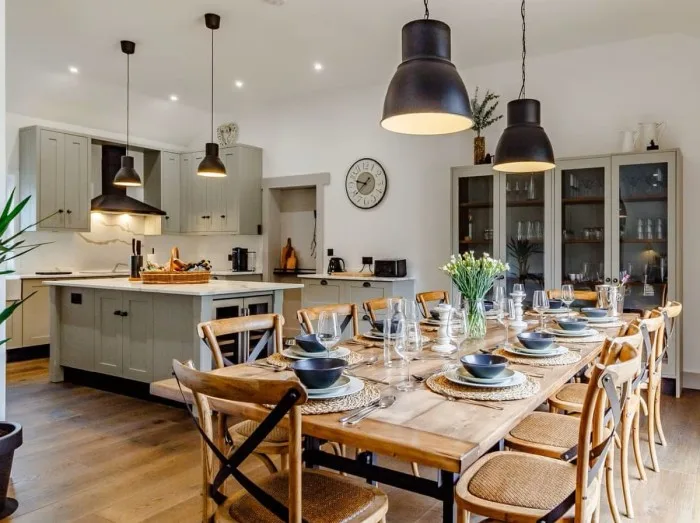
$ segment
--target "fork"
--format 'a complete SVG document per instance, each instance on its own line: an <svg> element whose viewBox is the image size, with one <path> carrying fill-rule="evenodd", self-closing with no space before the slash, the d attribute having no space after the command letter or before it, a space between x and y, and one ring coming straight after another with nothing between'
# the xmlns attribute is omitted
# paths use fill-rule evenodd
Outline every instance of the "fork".
<svg viewBox="0 0 700 523"><path fill-rule="evenodd" d="M456 398L447 394L443 393L438 393L440 396L444 397L447 401L452 402L462 402L474 405L476 405L500 411L504 410L503 407L490 404L474 400L463 398Z"/></svg>

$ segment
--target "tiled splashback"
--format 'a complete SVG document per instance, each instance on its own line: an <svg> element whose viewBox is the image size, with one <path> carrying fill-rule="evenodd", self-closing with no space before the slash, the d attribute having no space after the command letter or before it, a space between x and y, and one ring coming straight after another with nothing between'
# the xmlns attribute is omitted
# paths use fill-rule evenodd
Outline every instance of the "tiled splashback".
<svg viewBox="0 0 700 523"><path fill-rule="evenodd" d="M158 263L163 263L168 260L171 247L179 246L181 258L188 261L203 259L209 259L216 270L225 270L231 268L227 259L232 247L243 247L257 252L258 270L262 265L262 238L258 236L217 235L213 236L166 235L158 236L143 236L143 218L123 215L92 214L91 233L53 232L31 232L24 235L28 243L51 242L22 257L15 260L15 272L24 273L45 270L67 269L78 270L97 270L112 269L118 261L128 264L131 251L131 238L142 239L144 255L151 252L154 247Z"/></svg>

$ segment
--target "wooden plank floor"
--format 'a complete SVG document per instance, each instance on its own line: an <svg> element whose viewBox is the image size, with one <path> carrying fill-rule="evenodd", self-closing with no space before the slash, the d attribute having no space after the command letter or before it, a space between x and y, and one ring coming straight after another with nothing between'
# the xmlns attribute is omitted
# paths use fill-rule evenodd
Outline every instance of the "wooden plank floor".
<svg viewBox="0 0 700 523"><path fill-rule="evenodd" d="M16 453L13 471L13 495L20 501L19 511L9 520L17 523L76 522L86 523L197 522L200 517L200 474L198 434L182 410L70 384L49 384L46 359L8 364L8 419L23 424L24 444ZM657 447L662 469L660 473L648 472L648 481L640 482L633 474L632 485L637 523L680 523L700 521L700 391L687 391L680 400L663 397L663 416L669 447ZM436 501L383 486L390 499L389 523L440 522L441 508ZM244 465L253 478L267 472L253 459ZM380 463L409 470L407 465L380 459ZM604 497L602 521L610 521ZM618 487L618 503L623 510L622 494ZM434 477L435 471L425 470L424 475Z"/></svg>

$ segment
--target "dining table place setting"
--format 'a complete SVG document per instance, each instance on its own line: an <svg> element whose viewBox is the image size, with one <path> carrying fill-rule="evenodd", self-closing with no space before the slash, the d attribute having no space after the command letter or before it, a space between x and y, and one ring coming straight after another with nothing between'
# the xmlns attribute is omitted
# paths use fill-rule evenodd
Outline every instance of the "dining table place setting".
<svg viewBox="0 0 700 523"><path fill-rule="evenodd" d="M519 333L516 337L517 343L512 344L508 343L497 348L492 354L507 358L510 362L539 367L547 367L569 365L578 362L581 358L580 350L566 347L557 343L557 336L548 332L527 331Z"/></svg>

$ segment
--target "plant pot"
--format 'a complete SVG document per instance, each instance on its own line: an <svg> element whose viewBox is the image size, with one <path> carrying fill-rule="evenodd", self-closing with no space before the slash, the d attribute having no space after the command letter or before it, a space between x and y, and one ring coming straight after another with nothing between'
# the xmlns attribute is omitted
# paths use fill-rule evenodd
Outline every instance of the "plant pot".
<svg viewBox="0 0 700 523"><path fill-rule="evenodd" d="M485 137L475 137L473 147L473 161L474 165L479 165L484 163L486 153L485 142Z"/></svg>
<svg viewBox="0 0 700 523"><path fill-rule="evenodd" d="M22 445L22 428L20 424L5 422L0 422L0 519L7 517L16 511L18 504L17 500L7 497L14 453L15 449Z"/></svg>

